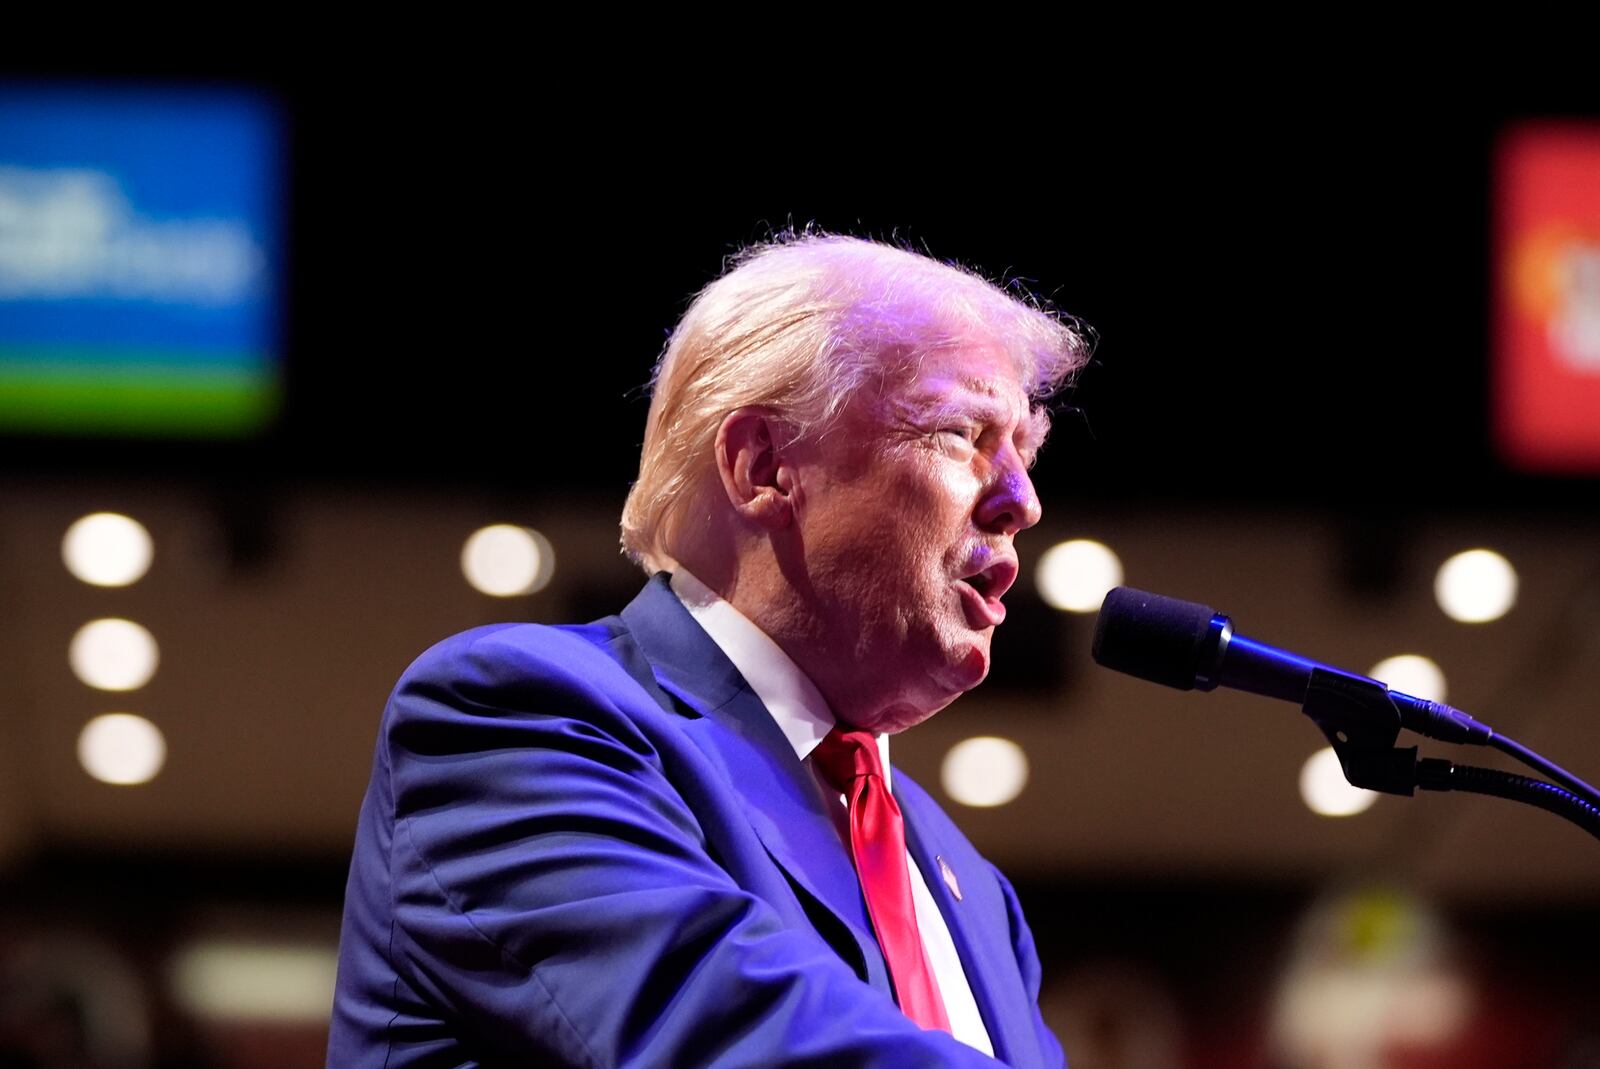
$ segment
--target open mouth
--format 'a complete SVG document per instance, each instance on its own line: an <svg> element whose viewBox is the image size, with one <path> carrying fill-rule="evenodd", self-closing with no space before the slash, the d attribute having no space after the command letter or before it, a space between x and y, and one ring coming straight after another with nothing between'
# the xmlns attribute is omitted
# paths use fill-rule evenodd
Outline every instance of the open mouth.
<svg viewBox="0 0 1600 1069"><path fill-rule="evenodd" d="M1004 620L1006 611L1001 599L1016 579L1018 565L1011 558L1002 558L973 574L962 578L961 582L971 593L963 596L969 623L976 628L995 626Z"/></svg>
<svg viewBox="0 0 1600 1069"><path fill-rule="evenodd" d="M969 585L984 599L997 601L1007 592L1014 582L1018 573L1018 566L1016 561L1007 556L994 561L980 571L965 577L961 580Z"/></svg>

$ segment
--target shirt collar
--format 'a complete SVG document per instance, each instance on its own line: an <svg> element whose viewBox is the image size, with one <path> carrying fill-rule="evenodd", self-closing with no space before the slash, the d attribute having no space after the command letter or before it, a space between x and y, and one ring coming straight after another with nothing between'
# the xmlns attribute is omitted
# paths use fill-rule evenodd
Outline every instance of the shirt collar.
<svg viewBox="0 0 1600 1069"><path fill-rule="evenodd" d="M804 761L837 722L821 693L794 661L759 627L680 565L672 574L670 588L711 639L729 659L771 715L800 760ZM888 735L875 735L887 783L889 775Z"/></svg>

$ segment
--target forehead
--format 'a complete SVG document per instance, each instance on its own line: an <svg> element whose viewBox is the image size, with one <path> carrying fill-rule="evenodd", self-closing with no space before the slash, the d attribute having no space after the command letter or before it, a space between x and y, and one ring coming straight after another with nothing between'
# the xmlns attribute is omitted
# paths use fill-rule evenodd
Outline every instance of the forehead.
<svg viewBox="0 0 1600 1069"><path fill-rule="evenodd" d="M1021 420L1028 414L1029 402L1014 361L1008 354L996 347L973 345L941 349L923 356L885 383L884 397L894 402L941 407L962 403L979 404L988 409L998 409Z"/></svg>

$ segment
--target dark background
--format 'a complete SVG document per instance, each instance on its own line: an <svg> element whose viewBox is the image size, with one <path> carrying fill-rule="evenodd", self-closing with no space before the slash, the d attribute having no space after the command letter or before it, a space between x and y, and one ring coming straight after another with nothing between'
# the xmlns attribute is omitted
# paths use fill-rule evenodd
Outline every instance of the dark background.
<svg viewBox="0 0 1600 1069"><path fill-rule="evenodd" d="M1055 445L1038 471L1042 493L1137 499L1336 505L1354 511L1424 506L1475 507L1490 493L1502 504L1590 508L1592 481L1512 475L1498 463L1490 440L1488 382L1490 167L1497 132L1510 120L1585 115L1570 94L1517 101L1382 94L1186 88L1181 106L1141 111L1105 88L1095 102L1042 110L903 98L881 111L813 101L805 114L778 107L763 121L707 96L631 94L627 106L511 76L431 78L378 69L366 80L347 70L243 77L280 100L288 121L288 403L278 430L254 444L137 443L110 456L95 443L9 440L10 465L52 471L116 467L262 480L373 480L618 496L634 475L649 367L687 300L739 246L792 224L895 239L1005 278L1017 278L1099 331L1098 354L1058 418ZM98 77L170 84L242 83L179 65L161 71L97 70ZM1173 71L1130 92L1184 81Z"/></svg>

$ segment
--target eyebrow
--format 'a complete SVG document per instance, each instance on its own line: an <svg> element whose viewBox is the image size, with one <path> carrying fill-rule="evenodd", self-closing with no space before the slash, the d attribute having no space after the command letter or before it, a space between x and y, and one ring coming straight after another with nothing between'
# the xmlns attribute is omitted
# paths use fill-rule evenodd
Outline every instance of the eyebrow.
<svg viewBox="0 0 1600 1069"><path fill-rule="evenodd" d="M939 399L929 396L914 396L899 403L918 419L935 422L948 418L965 418L988 424L1001 422L1012 417L1011 406L1002 401L995 390L981 379L961 380L962 392L953 397ZM1045 440L1050 426L1049 411L1042 405L1030 404L1028 410L1018 423L1018 449L1031 466Z"/></svg>
<svg viewBox="0 0 1600 1069"><path fill-rule="evenodd" d="M1019 447L1031 467L1048 436L1051 422L1048 409L1043 404L1031 404L1022 426L1022 441Z"/></svg>

